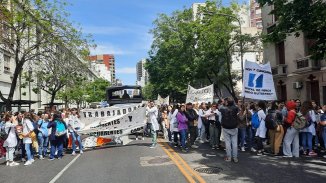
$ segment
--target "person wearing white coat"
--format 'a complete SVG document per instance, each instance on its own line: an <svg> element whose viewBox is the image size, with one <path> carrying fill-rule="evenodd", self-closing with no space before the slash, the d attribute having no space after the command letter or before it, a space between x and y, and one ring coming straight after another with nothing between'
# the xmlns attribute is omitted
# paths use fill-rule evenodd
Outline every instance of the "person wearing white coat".
<svg viewBox="0 0 326 183"><path fill-rule="evenodd" d="M6 114L5 119L6 123L5 124L5 131L8 135L8 136L3 145L6 149L6 161L7 161L6 165L9 166L16 166L20 164L13 161L14 157L15 148L17 145L17 138L15 130L15 127L16 125L12 123L14 120L14 119L10 114Z"/></svg>
<svg viewBox="0 0 326 183"><path fill-rule="evenodd" d="M150 148L155 148L157 144L157 132L159 129L159 125L157 120L158 114L158 109L154 104L153 102L150 102L148 105L146 110L148 114L148 120L150 124L151 122L152 140L152 146L151 144Z"/></svg>
<svg viewBox="0 0 326 183"><path fill-rule="evenodd" d="M178 122L176 117L178 113L177 105L176 107L175 105L171 111L170 111L168 116L170 123L170 131L171 131L173 135L173 139L174 145L176 148L178 144L178 133L179 135Z"/></svg>
<svg viewBox="0 0 326 183"><path fill-rule="evenodd" d="M258 104L259 109L258 110L258 118L260 122L259 127L258 127L256 132L256 136L258 140L257 141L257 146L258 150L257 155L262 155L263 148L263 139L267 138L266 137L266 135L267 129L265 124L266 112L266 105L264 101L259 101Z"/></svg>

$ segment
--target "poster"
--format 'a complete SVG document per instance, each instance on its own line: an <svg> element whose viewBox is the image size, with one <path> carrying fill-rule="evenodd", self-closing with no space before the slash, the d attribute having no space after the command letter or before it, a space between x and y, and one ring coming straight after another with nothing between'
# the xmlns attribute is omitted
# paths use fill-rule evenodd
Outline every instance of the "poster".
<svg viewBox="0 0 326 183"><path fill-rule="evenodd" d="M192 103L197 102L199 103L204 102L209 103L207 102L213 103L214 92L214 88L213 84L211 85L203 88L197 89L193 88L192 86L188 85L187 95L186 102L187 103L191 102Z"/></svg>
<svg viewBox="0 0 326 183"><path fill-rule="evenodd" d="M277 100L274 84L273 77L271 70L271 67L269 61L268 63L264 65L260 65L254 62L246 61L245 62L243 79L243 83L242 96L246 98L261 100Z"/></svg>
<svg viewBox="0 0 326 183"><path fill-rule="evenodd" d="M155 100L155 104L158 105L169 105L169 96L168 96L165 98L163 98L158 94L157 100Z"/></svg>

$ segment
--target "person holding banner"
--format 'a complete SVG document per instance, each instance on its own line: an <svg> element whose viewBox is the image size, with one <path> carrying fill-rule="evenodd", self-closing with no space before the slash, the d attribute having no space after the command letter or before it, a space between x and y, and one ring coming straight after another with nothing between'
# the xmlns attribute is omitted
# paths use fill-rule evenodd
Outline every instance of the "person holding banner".
<svg viewBox="0 0 326 183"><path fill-rule="evenodd" d="M158 114L158 108L155 106L153 101L152 101L150 102L149 102L146 110L147 110L148 117L149 119L148 123L150 123L151 128L152 142L152 146L151 144L150 148L156 148L157 142L157 132L159 129L159 125L157 120Z"/></svg>

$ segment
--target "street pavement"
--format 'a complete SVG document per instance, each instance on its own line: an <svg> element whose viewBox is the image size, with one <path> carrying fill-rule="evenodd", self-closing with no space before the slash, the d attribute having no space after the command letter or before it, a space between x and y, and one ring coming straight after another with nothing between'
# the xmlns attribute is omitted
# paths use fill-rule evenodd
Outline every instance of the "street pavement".
<svg viewBox="0 0 326 183"><path fill-rule="evenodd" d="M160 139L160 145L153 149L149 149L150 139L134 141L127 145L123 146L110 147L87 151L82 155L75 156L65 155L63 159L51 161L45 160L36 160L33 165L26 167L22 165L15 167L5 167L4 160L0 160L0 182L9 183L31 182L35 183L56 182L82 183L84 182L99 183L103 182L122 183L149 183L194 182L202 182L200 178L207 182L267 182L310 182L317 183L326 181L326 159L320 158L309 158L305 157L294 159L277 158L270 156L257 156L247 152L239 152L239 163L227 162L223 160L224 154L224 150L211 150L207 144L201 144L199 149L192 149L187 153L182 153L179 148L170 147ZM192 169L207 168L217 170L211 174L201 173L197 173Z"/></svg>

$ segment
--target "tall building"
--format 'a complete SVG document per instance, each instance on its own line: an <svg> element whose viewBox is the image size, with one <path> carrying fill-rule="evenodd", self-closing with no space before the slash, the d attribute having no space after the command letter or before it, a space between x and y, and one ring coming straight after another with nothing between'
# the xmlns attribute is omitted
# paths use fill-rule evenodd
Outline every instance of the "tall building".
<svg viewBox="0 0 326 183"><path fill-rule="evenodd" d="M146 59L143 59L141 60L137 63L136 68L137 79L136 84L143 87L147 84L149 80L149 76L147 70L145 69L145 65L147 61Z"/></svg>
<svg viewBox="0 0 326 183"><path fill-rule="evenodd" d="M261 29L263 28L262 17L262 10L258 2L256 1L258 0L250 0L250 27L258 27L256 28Z"/></svg>
<svg viewBox="0 0 326 183"><path fill-rule="evenodd" d="M314 100L319 104L326 104L326 65L325 60L318 60L316 61L311 59L309 49L311 46L312 40L307 39L301 31L299 38L292 35L287 36L285 40L280 42L266 44L264 48L264 60L271 63L275 87L277 94L278 100L300 99L301 101L308 100ZM262 9L263 27L263 32L267 34L273 31L277 23L277 17L269 14L273 9L273 6L264 5Z"/></svg>
<svg viewBox="0 0 326 183"><path fill-rule="evenodd" d="M116 78L115 73L115 58L113 54L102 54L104 55L99 55L89 56L89 61L91 61L91 64L95 71L97 71L101 77L107 80L112 83L114 83Z"/></svg>

